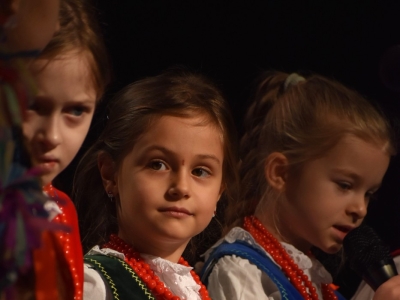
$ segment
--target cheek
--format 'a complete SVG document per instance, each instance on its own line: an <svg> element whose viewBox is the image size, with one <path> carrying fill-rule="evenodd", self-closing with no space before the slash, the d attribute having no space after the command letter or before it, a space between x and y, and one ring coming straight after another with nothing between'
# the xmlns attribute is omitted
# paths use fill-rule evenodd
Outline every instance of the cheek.
<svg viewBox="0 0 400 300"><path fill-rule="evenodd" d="M86 132L82 132L79 129L75 130L69 131L65 133L65 137L62 144L58 147L62 148L59 151L60 155L62 155L64 159L64 164L67 165L71 162L76 155L80 149L86 136Z"/></svg>
<svg viewBox="0 0 400 300"><path fill-rule="evenodd" d="M207 193L204 193L203 200L203 209L211 212L212 214L216 209L216 207L219 200L222 195L220 186L215 186L214 188Z"/></svg>
<svg viewBox="0 0 400 300"><path fill-rule="evenodd" d="M35 113L31 111L27 111L26 114L25 118L22 124L22 128L24 137L28 140L28 142L32 141L33 138L37 129L38 125L40 122L39 118Z"/></svg>

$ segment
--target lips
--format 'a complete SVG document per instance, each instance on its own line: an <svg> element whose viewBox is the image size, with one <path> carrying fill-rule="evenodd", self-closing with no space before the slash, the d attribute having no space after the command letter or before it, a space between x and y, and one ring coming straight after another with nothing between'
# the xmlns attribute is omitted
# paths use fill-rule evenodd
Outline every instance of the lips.
<svg viewBox="0 0 400 300"><path fill-rule="evenodd" d="M160 212L163 212L171 214L175 216L189 216L194 215L187 210L187 209L180 207L166 207L164 208L159 209Z"/></svg>
<svg viewBox="0 0 400 300"><path fill-rule="evenodd" d="M354 226L344 225L334 225L333 227L342 232L347 234L349 232L353 229L354 229Z"/></svg>
<svg viewBox="0 0 400 300"><path fill-rule="evenodd" d="M40 169L43 174L51 173L59 162L59 160L53 157L45 156L43 156L38 159L37 158L35 165Z"/></svg>

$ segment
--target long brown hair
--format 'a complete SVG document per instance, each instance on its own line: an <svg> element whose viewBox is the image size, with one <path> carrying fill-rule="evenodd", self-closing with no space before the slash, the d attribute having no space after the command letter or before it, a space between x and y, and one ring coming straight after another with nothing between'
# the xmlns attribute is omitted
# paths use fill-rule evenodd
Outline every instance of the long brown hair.
<svg viewBox="0 0 400 300"><path fill-rule="evenodd" d="M73 196L78 210L82 240L84 251L97 244L101 244L107 241L109 234L117 232L117 224L116 203L110 201L104 189L97 165L97 160L99 153L107 153L113 160L118 168L121 162L141 135L151 124L154 119L167 115L183 117L189 117L200 113L208 117L209 121L217 126L221 133L224 153L223 172L223 184L225 188L224 194L219 202L230 201L237 195L237 163L235 130L232 118L221 92L207 79L203 76L180 69L166 72L157 76L146 78L129 85L116 95L109 105L109 119L103 132L99 138L82 159L76 171Z"/></svg>

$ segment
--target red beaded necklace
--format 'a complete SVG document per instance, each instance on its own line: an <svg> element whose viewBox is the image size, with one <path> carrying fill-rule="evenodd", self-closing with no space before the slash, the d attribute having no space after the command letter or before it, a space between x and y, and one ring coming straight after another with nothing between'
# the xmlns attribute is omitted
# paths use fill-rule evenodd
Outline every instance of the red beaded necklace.
<svg viewBox="0 0 400 300"><path fill-rule="evenodd" d="M156 297L159 300L181 300L178 296L173 295L172 293L159 278L151 269L149 265L144 260L140 255L141 254L131 246L114 234L111 234L109 242L103 245L102 248L109 248L117 251L123 253L125 257L125 261L134 271L141 279ZM202 284L198 275L192 270L190 272L194 280L200 287L200 295L203 300L211 300L208 294L206 287ZM185 266L189 266L188 262L181 257L177 263L181 264Z"/></svg>
<svg viewBox="0 0 400 300"><path fill-rule="evenodd" d="M247 231L251 234L258 244L259 244L264 248L267 253L269 253L274 260L281 268L283 272L289 280L299 292L306 300L318 300L318 295L315 288L312 284L307 275L303 272L289 255L278 240L269 232L255 216L251 216L249 217L245 217L243 227ZM323 296L323 299L336 300L338 299L328 284L321 284L321 288Z"/></svg>

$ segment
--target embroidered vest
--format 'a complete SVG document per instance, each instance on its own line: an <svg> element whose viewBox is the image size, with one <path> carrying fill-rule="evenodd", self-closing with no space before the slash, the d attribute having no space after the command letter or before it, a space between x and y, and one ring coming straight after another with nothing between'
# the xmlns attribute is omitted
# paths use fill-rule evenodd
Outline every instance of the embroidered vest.
<svg viewBox="0 0 400 300"><path fill-rule="evenodd" d="M116 257L101 255L85 255L84 262L91 265L93 269L97 270L101 275L105 283L107 283L114 300L126 300L130 299L141 300L157 300L146 286L145 284L126 262Z"/></svg>

